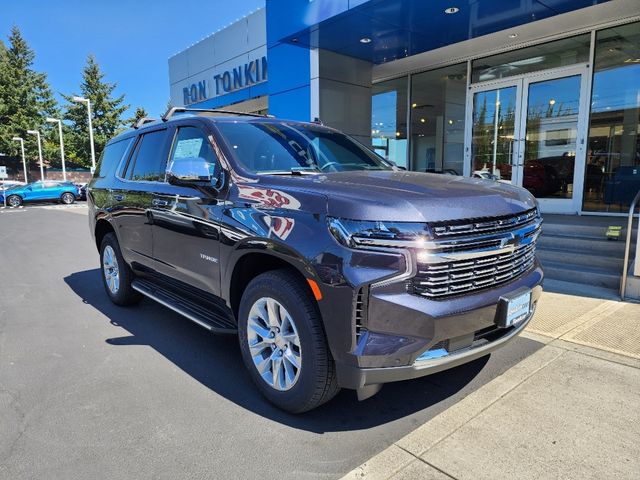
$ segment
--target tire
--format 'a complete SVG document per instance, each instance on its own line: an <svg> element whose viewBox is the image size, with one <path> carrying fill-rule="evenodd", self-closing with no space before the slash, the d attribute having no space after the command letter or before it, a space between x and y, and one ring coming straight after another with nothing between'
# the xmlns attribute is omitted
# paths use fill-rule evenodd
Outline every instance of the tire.
<svg viewBox="0 0 640 480"><path fill-rule="evenodd" d="M109 233L103 238L100 249L100 254L101 276L105 290L110 299L114 304L122 306L132 305L140 301L142 294L132 289L133 274L130 268L123 259L115 233Z"/></svg>
<svg viewBox="0 0 640 480"><path fill-rule="evenodd" d="M61 195L60 199L63 204L69 205L74 203L76 199L74 194L69 192L66 192Z"/></svg>
<svg viewBox="0 0 640 480"><path fill-rule="evenodd" d="M20 206L24 203L23 202L22 198L18 195L11 195L7 197L7 205L11 206L12 207L16 207Z"/></svg>
<svg viewBox="0 0 640 480"><path fill-rule="evenodd" d="M328 347L318 308L307 287L294 273L286 270L275 270L260 275L251 281L244 292L240 303L238 328L240 347L243 360L254 382L262 394L272 403L281 409L293 413L300 413L311 410L330 400L338 393L334 362ZM258 334L256 329L270 324L267 313L269 302L279 313L281 330L271 336L275 329L262 329L264 337ZM295 368L291 358L298 362L299 368ZM260 373L256 362L265 368ZM275 367L280 374L274 377Z"/></svg>

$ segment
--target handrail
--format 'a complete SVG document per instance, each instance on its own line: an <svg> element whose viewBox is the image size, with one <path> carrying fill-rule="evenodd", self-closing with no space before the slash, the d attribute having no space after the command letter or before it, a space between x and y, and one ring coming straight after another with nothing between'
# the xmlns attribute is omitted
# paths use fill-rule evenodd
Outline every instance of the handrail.
<svg viewBox="0 0 640 480"><path fill-rule="evenodd" d="M640 199L640 189L631 204L629 211L628 220L624 259L623 270L620 287L620 297L623 302L625 299L625 294L628 270L629 257L630 253L630 246L632 233L633 219L635 209L637 204ZM640 255L640 252L636 252L636 255ZM640 236L640 227L638 233Z"/></svg>

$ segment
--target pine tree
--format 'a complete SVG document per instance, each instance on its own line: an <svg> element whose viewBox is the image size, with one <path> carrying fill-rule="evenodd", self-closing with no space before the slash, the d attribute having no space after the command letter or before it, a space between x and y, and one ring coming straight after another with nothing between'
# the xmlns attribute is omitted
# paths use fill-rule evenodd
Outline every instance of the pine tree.
<svg viewBox="0 0 640 480"><path fill-rule="evenodd" d="M134 116L128 123L129 123L133 126L135 126L140 119L147 117L149 117L148 113L144 107L137 107Z"/></svg>
<svg viewBox="0 0 640 480"><path fill-rule="evenodd" d="M83 71L79 96L90 99L96 160L98 159L107 141L113 137L118 131L124 127L125 121L122 116L129 107L124 101L124 95L113 97L117 84L104 81L105 74L101 70L93 55L89 55ZM65 145L69 145L72 161L85 166L91 166L91 159L86 104L80 104L72 102L73 95L68 96L62 95L68 103L66 107L65 119L70 123L69 132L65 139Z"/></svg>
<svg viewBox="0 0 640 480"><path fill-rule="evenodd" d="M46 74L37 72L33 68L35 54L22 36L18 27L14 26L9 36L8 46L2 45L0 49L0 152L16 155L18 151L18 144L11 140L14 135L22 136L25 140L29 159L33 161L38 159L37 148L35 137L25 134L28 129L39 129L44 133L45 117L57 115L57 107L46 78Z"/></svg>

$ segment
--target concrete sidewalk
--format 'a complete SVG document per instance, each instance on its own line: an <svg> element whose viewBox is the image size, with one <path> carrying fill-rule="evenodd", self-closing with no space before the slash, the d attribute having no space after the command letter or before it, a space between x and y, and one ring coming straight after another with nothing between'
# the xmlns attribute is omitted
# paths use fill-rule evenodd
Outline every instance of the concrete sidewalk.
<svg viewBox="0 0 640 480"><path fill-rule="evenodd" d="M346 475L345 479L574 479L640 479L640 305L573 294L545 292L535 316L524 335L546 345L541 349Z"/></svg>

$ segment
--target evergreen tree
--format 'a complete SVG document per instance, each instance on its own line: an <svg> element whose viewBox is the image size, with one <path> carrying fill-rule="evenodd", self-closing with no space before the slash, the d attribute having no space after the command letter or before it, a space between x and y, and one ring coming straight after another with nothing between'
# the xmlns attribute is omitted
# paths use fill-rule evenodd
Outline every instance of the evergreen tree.
<svg viewBox="0 0 640 480"><path fill-rule="evenodd" d="M135 126L140 119L147 117L149 117L148 112L143 108L145 107L137 107L134 116L130 121L129 123L133 126Z"/></svg>
<svg viewBox="0 0 640 480"><path fill-rule="evenodd" d="M8 46L2 45L0 49L0 152L18 155L18 143L11 140L13 136L18 135L25 138L28 156L31 161L38 159L37 147L35 137L25 134L28 129L39 129L44 131L45 117L57 115L57 107L46 78L46 74L37 72L33 68L35 54L22 36L18 27L13 26L9 38Z"/></svg>
<svg viewBox="0 0 640 480"><path fill-rule="evenodd" d="M6 71L7 67L6 58L7 54L6 51L6 47L3 41L0 39L0 123L6 114L6 109L7 109L5 97L6 85L5 87L6 79ZM0 153L2 152L2 148L0 146Z"/></svg>
<svg viewBox="0 0 640 480"><path fill-rule="evenodd" d="M83 71L79 96L90 99L91 108L96 161L99 157L107 141L126 125L122 115L129 107L124 101L124 95L113 97L117 84L104 81L105 74L101 70L93 55L89 55ZM72 161L85 166L91 166L91 159L86 104L80 104L72 102L73 95L63 96L68 103L66 107L65 119L70 123L70 130L65 139L65 145L69 145L71 154L70 155Z"/></svg>

